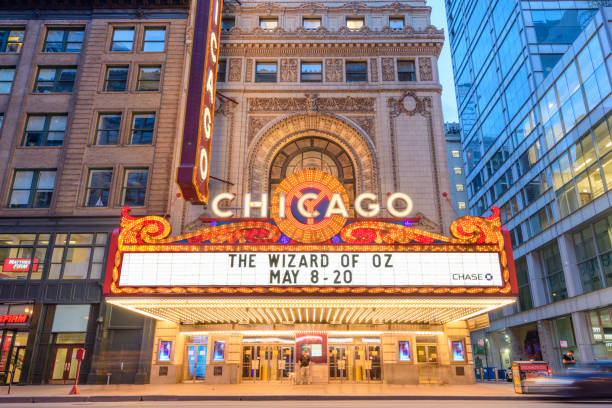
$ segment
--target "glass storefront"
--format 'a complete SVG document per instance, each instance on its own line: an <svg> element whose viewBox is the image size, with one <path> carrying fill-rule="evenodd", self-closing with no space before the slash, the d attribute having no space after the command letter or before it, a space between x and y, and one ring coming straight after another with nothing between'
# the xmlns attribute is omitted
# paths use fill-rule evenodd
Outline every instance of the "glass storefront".
<svg viewBox="0 0 612 408"><path fill-rule="evenodd" d="M609 307L588 311L591 325L591 334L594 350L595 358L599 360L612 360L612 326L611 309Z"/></svg>

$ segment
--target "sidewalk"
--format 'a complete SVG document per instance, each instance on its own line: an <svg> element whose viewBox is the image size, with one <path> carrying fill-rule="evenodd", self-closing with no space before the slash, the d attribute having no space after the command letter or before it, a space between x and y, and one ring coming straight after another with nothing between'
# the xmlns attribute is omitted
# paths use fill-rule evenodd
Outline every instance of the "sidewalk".
<svg viewBox="0 0 612 408"><path fill-rule="evenodd" d="M191 401L222 400L373 400L381 399L392 400L451 400L455 399L470 400L498 400L531 399L535 397L516 394L511 383L461 385L398 385L376 384L329 384L297 385L273 383L246 383L231 385L178 384L164 385L79 385L80 395L76 396L67 395L72 386L60 385L12 386L11 395L7 395L8 387L0 387L0 403L84 402L121 401L150 401L187 400Z"/></svg>

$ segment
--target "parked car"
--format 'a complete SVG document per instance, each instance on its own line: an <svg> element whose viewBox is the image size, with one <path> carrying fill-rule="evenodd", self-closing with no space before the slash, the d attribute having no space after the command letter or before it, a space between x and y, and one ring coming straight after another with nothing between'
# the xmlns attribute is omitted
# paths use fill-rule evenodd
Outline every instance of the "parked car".
<svg viewBox="0 0 612 408"><path fill-rule="evenodd" d="M592 361L590 362L578 363L573 367L566 369L561 372L549 377L537 377L524 380L523 387L525 393L550 394L567 397L593 398L604 397L612 397L612 361Z"/></svg>

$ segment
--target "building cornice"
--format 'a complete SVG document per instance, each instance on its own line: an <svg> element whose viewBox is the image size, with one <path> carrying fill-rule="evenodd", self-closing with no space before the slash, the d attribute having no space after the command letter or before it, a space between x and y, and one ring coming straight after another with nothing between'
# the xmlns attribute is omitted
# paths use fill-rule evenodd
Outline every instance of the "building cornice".
<svg viewBox="0 0 612 408"><path fill-rule="evenodd" d="M274 13L295 13L318 14L325 13L360 14L375 12L387 12L391 13L414 12L421 12L429 14L432 8L428 6L419 6L398 2L393 3L381 6L371 6L358 1L352 2L348 2L340 6L332 7L328 6L321 2L312 2L304 3L294 6L284 6L279 3L267 2L258 3L254 5L249 5L245 4L239 5L235 2L224 4L224 13L237 14L253 13L270 15Z"/></svg>
<svg viewBox="0 0 612 408"><path fill-rule="evenodd" d="M20 0L16 1L4 0L0 0L0 10L83 10L106 9L188 9L192 0Z"/></svg>

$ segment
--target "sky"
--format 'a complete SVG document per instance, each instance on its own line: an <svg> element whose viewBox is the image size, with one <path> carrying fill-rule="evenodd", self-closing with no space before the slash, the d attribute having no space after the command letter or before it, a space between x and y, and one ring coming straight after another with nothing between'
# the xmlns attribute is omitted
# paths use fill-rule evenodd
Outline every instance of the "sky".
<svg viewBox="0 0 612 408"><path fill-rule="evenodd" d="M440 56L438 61L438 65L440 80L443 89L442 94L442 103L444 122L458 122L458 116L456 102L455 88L453 75L447 24L444 0L427 0L427 4L432 8L431 19L431 24L438 28L443 28L445 32L445 42Z"/></svg>

